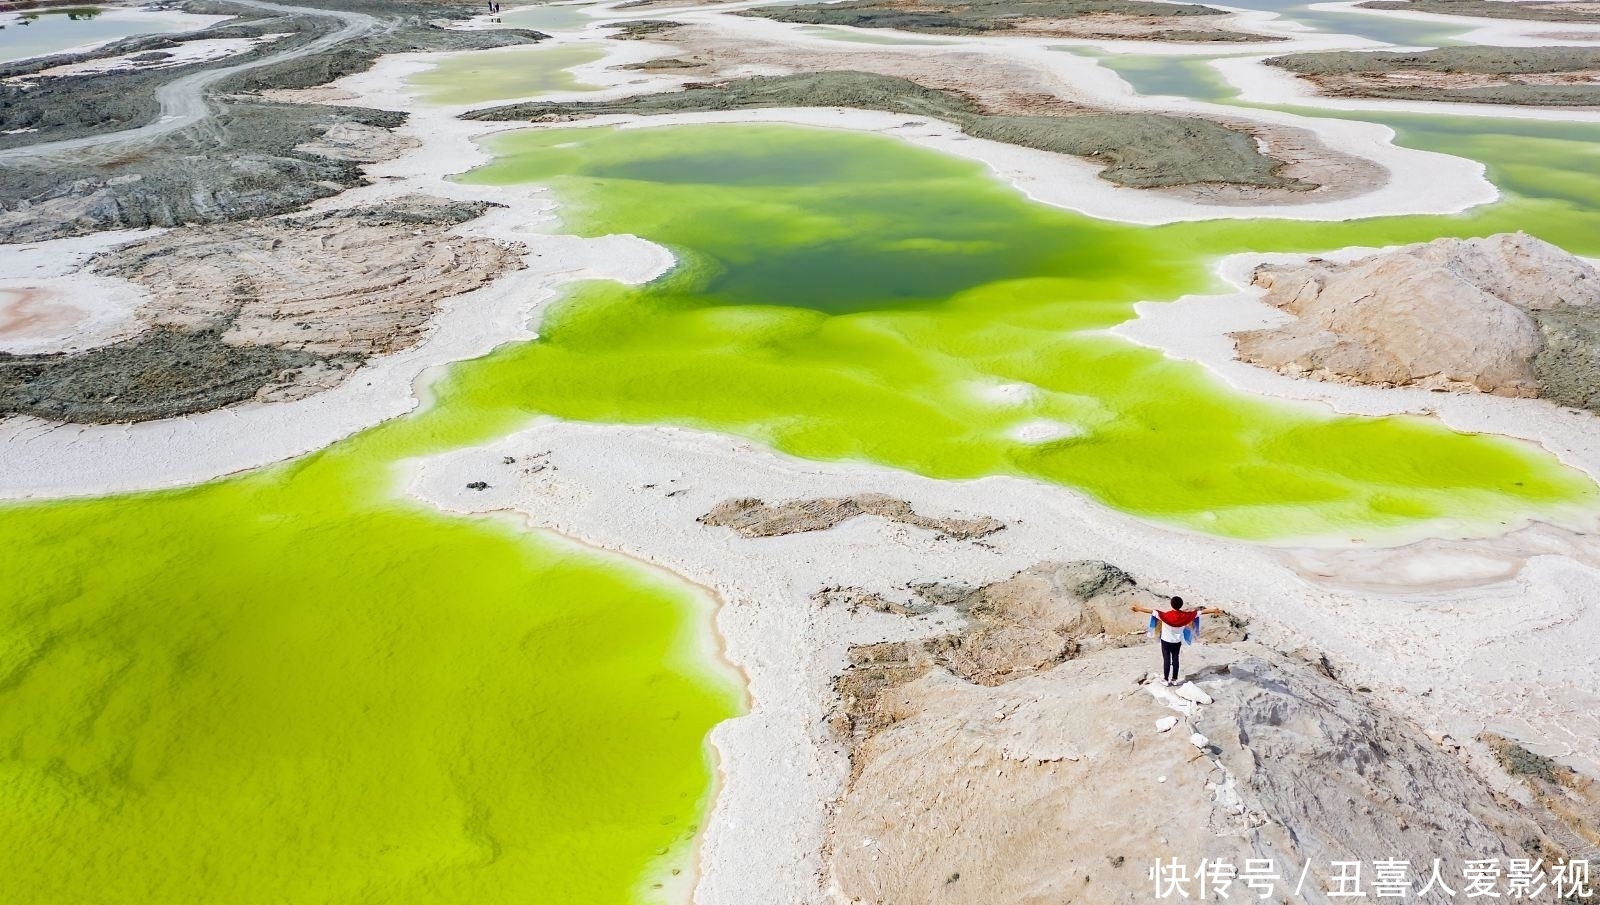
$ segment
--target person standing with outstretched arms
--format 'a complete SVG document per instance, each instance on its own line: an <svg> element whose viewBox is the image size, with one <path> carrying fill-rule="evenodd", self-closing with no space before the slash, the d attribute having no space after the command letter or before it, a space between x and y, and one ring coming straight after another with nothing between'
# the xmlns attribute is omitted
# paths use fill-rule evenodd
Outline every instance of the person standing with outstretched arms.
<svg viewBox="0 0 1600 905"><path fill-rule="evenodd" d="M1186 610L1182 597L1174 596L1170 598L1170 610L1156 610L1136 604L1131 607L1133 612L1151 615L1151 633L1159 624L1164 684L1169 687L1179 685L1179 659L1182 646L1186 643L1192 643L1199 635L1201 615L1224 615L1226 611L1216 608L1208 608L1201 610Z"/></svg>

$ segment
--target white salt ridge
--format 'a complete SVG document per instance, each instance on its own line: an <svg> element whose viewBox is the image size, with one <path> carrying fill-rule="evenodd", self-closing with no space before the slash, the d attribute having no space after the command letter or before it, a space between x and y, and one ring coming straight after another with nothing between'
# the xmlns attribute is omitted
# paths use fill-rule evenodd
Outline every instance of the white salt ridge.
<svg viewBox="0 0 1600 905"><path fill-rule="evenodd" d="M1072 423L1049 419L1035 419L1017 425L1006 431L1005 436L1016 441L1029 444L1042 444L1085 436L1087 432L1080 426Z"/></svg>
<svg viewBox="0 0 1600 905"><path fill-rule="evenodd" d="M981 383L976 385L975 394L985 401L998 406L1014 407L1026 405L1038 399L1042 394L1042 390L1034 384L1023 382L1001 384Z"/></svg>
<svg viewBox="0 0 1600 905"><path fill-rule="evenodd" d="M124 71L155 70L216 60L244 53L256 47L287 36L283 34L267 34L254 38L200 39L184 42L178 46L157 51L144 51L56 66L23 76L17 76L6 79L5 83L24 86L45 78L56 78ZM139 59L150 54L161 54L160 59Z"/></svg>

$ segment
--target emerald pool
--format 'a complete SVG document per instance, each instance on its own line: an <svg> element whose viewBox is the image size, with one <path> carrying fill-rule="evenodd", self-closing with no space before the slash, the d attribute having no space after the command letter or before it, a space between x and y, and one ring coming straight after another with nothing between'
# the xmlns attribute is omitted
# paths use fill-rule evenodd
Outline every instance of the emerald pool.
<svg viewBox="0 0 1600 905"><path fill-rule="evenodd" d="M392 464L401 457L485 436L481 431L442 436L423 416L402 419L299 461L185 490L0 508L0 541L7 578L0 593L0 871L13 905L408 903L616 905L658 901L651 878L687 869L714 778L705 733L740 707L738 684L708 648L712 600L680 580L507 522L451 518L399 498Z"/></svg>

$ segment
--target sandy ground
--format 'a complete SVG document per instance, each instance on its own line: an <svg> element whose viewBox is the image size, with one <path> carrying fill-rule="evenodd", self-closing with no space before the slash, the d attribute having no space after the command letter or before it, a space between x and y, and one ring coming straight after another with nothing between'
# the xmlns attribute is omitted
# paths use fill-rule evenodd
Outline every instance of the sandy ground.
<svg viewBox="0 0 1600 905"><path fill-rule="evenodd" d="M704 836L699 903L818 902L825 803L839 796L847 767L822 721L828 679L843 665L846 646L939 630L940 616L913 619L819 607L809 599L821 587L843 584L896 597L913 580L993 581L1044 559L1104 559L1205 605L1221 605L1251 619L1254 637L1279 647L1313 646L1434 732L1465 740L1490 727L1591 772L1600 771L1600 667L1588 641L1600 632L1600 592L1593 541L1564 528L1536 525L1488 542L1420 541L1408 547L1271 547L1177 531L1116 513L1062 488L1008 477L945 483L867 464L807 462L727 436L675 429L541 421L492 444L411 463L410 491L452 513L517 513L529 524L672 570L714 590L725 601L716 621L729 659L749 676L752 711L713 731L725 781ZM505 125L461 122L453 108L419 106L403 83L428 58L406 54L315 96L414 111L405 130L421 147L368 170L376 183L316 206L343 207L415 192L510 204L462 230L526 244L528 268L448 303L425 341L317 397L131 426L63 427L20 418L0 423L0 498L56 497L189 483L297 455L414 408L437 367L531 334L530 323L566 281L602 277L640 283L671 266L666 251L630 236L588 240L550 234L552 203L536 190L462 186L443 179L485 159L472 141ZM1497 197L1474 161L1395 148L1382 126L1261 112L1262 122L1310 131L1328 148L1376 162L1391 173L1384 185L1351 197L1293 205L1226 206L1110 186L1086 163L959 137L950 126L858 111L778 110L728 116L658 117L629 127L729 120L791 122L876 131L980 161L1039 201L1133 223L1270 215L1312 219L1464 210ZM1240 293L1145 307L1119 334L1202 363L1245 391L1366 414L1430 410L1451 426L1529 438L1600 476L1600 421L1535 401L1354 388L1292 379L1236 363L1224 334L1277 315L1241 288L1259 254L1223 262ZM912 526L864 515L825 532L753 540L694 521L724 499L749 495L772 500L887 492L929 516L994 516L1009 527L981 541L951 541ZM1106 68L1025 40L993 39L941 46L1036 65L1097 102L1152 109ZM58 269L36 274L19 263L87 252L80 239L0 256L0 292L35 284L89 296L94 290ZM587 99L674 87L675 81L606 67L672 52L672 47L624 42L616 57L575 72L581 81L611 86ZM138 298L110 293L101 311L13 329L7 343L79 342L74 324L98 323L108 336ZM787 33L798 48L823 39L743 18L729 27L766 41ZM1183 109L1240 117L1239 109L1188 103ZM544 452L550 467L535 471L519 463ZM625 16L677 17L655 8ZM597 40L591 31L560 40Z"/></svg>

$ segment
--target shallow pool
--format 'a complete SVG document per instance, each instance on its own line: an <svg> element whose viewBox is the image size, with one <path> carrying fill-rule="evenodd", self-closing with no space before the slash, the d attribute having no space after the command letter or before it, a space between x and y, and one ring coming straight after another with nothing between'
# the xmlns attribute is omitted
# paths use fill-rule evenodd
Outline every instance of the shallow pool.
<svg viewBox="0 0 1600 905"><path fill-rule="evenodd" d="M134 35L184 32L229 18L225 16L203 16L161 11L134 9L108 9L86 6L67 8L49 8L16 13L0 13L0 59L0 63L94 46Z"/></svg>

